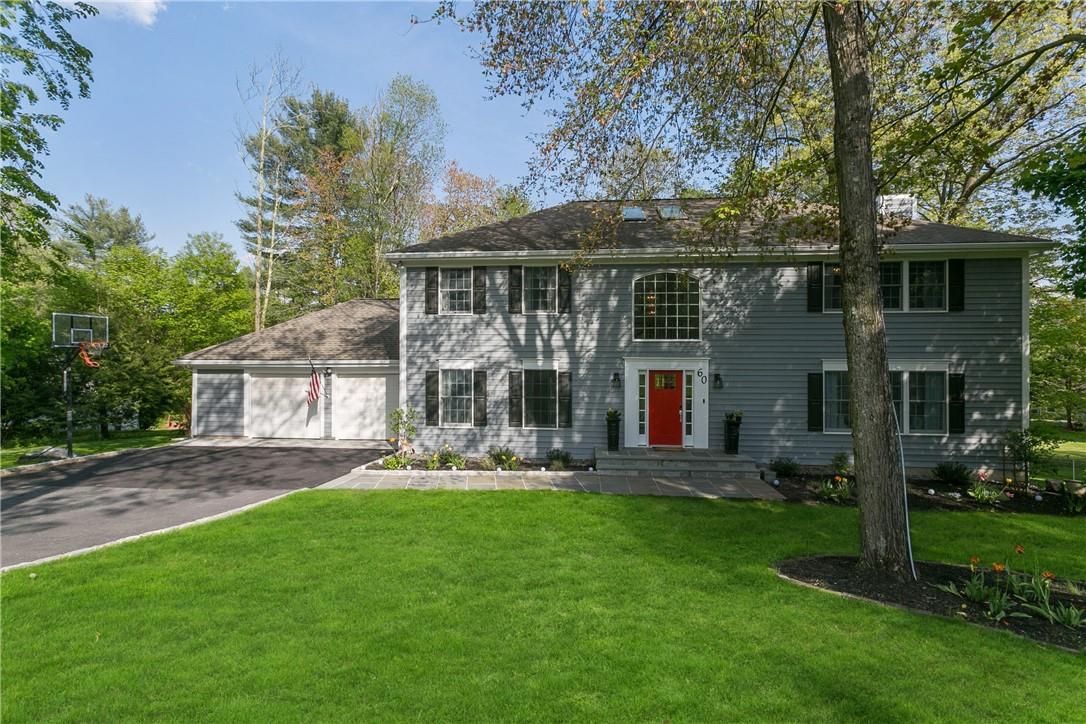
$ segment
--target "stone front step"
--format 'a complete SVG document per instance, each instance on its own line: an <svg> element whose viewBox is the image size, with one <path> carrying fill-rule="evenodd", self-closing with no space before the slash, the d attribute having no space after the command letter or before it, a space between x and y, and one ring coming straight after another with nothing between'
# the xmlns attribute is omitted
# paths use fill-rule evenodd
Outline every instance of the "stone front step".
<svg viewBox="0 0 1086 724"><path fill-rule="evenodd" d="M596 467L601 472L611 472L678 475L708 479L726 477L730 479L755 481L762 478L752 458L739 455L728 455L719 451L699 450L662 450L647 448L637 448L612 451L601 449L596 450Z"/></svg>

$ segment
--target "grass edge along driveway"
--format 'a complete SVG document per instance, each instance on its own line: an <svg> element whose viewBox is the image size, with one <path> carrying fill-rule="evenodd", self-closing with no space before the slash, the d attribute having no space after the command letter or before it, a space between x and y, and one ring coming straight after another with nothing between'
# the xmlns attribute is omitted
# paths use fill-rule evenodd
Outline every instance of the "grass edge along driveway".
<svg viewBox="0 0 1086 724"><path fill-rule="evenodd" d="M845 599L782 582L769 568L773 560L803 554L856 552L856 510L823 506L557 493L307 491L233 518L81 557L4 574L2 584L2 704L6 721L167 719L229 721L358 720L362 719L495 720L1074 720L1082 716L1086 659L999 632ZM1083 519L1000 514L917 512L912 522L919 558L959 562L975 554L989 562L1019 543L1045 567L1072 577L1086 578Z"/></svg>

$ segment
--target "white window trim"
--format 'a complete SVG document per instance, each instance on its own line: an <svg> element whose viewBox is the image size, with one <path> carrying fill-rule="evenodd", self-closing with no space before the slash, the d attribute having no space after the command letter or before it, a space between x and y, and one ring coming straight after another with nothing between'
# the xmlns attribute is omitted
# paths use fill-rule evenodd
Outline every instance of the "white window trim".
<svg viewBox="0 0 1086 724"><path fill-rule="evenodd" d="M909 277L909 263L905 262L903 269L903 311L915 313L947 313L948 309L949 295L949 271L947 259L917 259L916 262L941 262L943 265L944 278L943 287L943 304L941 308L935 309L913 309L910 304L911 288Z"/></svg>
<svg viewBox="0 0 1086 724"><path fill-rule="evenodd" d="M949 363L942 360L904 360L889 361L889 372L902 372L902 409L901 434L917 437L940 437L949 435ZM910 429L909 400L909 372L941 372L944 377L943 431L914 431ZM825 373L830 372L847 372L847 361L839 359L827 359L822 362L823 388L822 417L823 434L832 435L852 435L851 430L827 429L826 416Z"/></svg>
<svg viewBox="0 0 1086 724"><path fill-rule="evenodd" d="M444 387L444 375L446 371L469 371L472 386L471 397L473 406L475 397L474 383L475 379L475 373L474 361L450 361L439 362L439 388L438 392L439 412L439 428L460 429L474 427L474 408L472 408L472 420L467 423L446 423L444 417L443 391Z"/></svg>
<svg viewBox="0 0 1086 724"><path fill-rule="evenodd" d="M631 338L634 342L653 343L666 343L699 342L703 340L703 323L704 301L702 296L703 282L700 276L680 269L661 269L636 276L631 280L629 293L631 316ZM666 339L654 339L640 338L636 336L636 305L635 290L637 281L662 273L673 273L685 276L696 281L698 285L698 336L694 338Z"/></svg>
<svg viewBox="0 0 1086 724"><path fill-rule="evenodd" d="M521 289L522 303L522 314L532 316L556 316L558 313L559 279L559 270L558 265L542 264L535 265L522 265ZM553 268L555 273L555 289L553 310L541 310L529 311L527 308L527 269Z"/></svg>
<svg viewBox="0 0 1086 724"><path fill-rule="evenodd" d="M458 267L439 267L438 272L438 309L439 315L450 316L465 316L473 314L474 271L472 267ZM445 300L445 293L450 290L444 285L446 272L454 270L459 271L467 271L469 279L468 297L469 299L469 309L466 311L451 311L446 309Z"/></svg>
<svg viewBox="0 0 1086 724"><path fill-rule="evenodd" d="M558 392L558 373L562 371L569 371L565 368L560 366L555 360L541 359L522 360L521 365L522 378L521 385L521 412L523 429L538 430L556 430L560 428L558 424L560 409L560 402ZM524 371L553 371L555 376L555 424L551 426L545 426L527 425L526 420L527 415L526 394L527 386L523 375Z"/></svg>
<svg viewBox="0 0 1086 724"><path fill-rule="evenodd" d="M901 301L901 307L892 309L883 307L884 314L895 314L912 313L916 314L929 313L937 314L948 312L949 292L949 274L948 259L916 259L912 261L921 262L942 262L944 266L944 284L943 305L942 309L914 309L910 307L909 259L881 259L879 263L898 263L902 264ZM833 275L828 271L828 267L840 263L835 261L822 261L823 282L822 301L823 313L832 314L842 314L843 310L839 308L829 308L827 303L828 285L827 280Z"/></svg>

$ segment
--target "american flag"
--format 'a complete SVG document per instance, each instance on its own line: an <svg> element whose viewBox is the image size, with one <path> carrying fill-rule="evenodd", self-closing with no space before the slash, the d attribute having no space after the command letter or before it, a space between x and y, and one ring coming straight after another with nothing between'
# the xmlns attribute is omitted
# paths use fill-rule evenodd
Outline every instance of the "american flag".
<svg viewBox="0 0 1086 724"><path fill-rule="evenodd" d="M307 404L311 405L320 398L322 384L320 376L310 360L311 370L311 374L309 384L307 390Z"/></svg>

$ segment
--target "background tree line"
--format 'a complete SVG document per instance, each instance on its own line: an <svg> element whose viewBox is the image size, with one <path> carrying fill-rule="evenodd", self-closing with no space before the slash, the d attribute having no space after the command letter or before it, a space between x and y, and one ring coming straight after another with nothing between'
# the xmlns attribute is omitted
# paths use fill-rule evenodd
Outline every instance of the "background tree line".
<svg viewBox="0 0 1086 724"><path fill-rule="evenodd" d="M0 53L22 70L22 76L4 75L2 266L0 340L2 433L6 438L47 436L56 432L63 421L61 373L65 353L51 350L51 311L87 312L109 315L111 343L98 370L74 364L74 383L78 423L108 429L120 424L147 427L170 415L183 421L189 408L189 373L171 363L181 355L301 314L357 297L397 297L399 277L383 258L386 251L418 240L525 213L531 209L523 193L444 162L445 127L433 90L408 76L397 76L370 104L356 109L334 92L312 87L301 93L299 75L281 55L253 69L239 89L245 114L238 140L253 185L238 197L243 213L236 226L249 258L241 260L220 233L198 232L172 257L156 247L139 214L92 195L61 212L56 197L37 182L48 149L43 132L63 125L60 115L40 112L38 105L47 100L66 110L73 96L90 96L92 54L69 33L68 24L97 13L90 5L26 2L6 7L0 15Z"/></svg>

